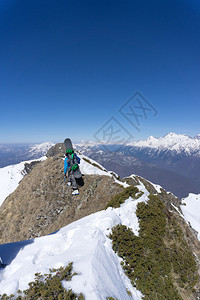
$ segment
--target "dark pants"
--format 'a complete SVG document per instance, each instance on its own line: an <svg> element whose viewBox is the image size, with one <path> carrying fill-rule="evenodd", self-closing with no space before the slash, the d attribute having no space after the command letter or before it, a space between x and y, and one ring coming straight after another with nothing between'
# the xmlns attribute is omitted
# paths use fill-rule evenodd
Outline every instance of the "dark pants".
<svg viewBox="0 0 200 300"><path fill-rule="evenodd" d="M71 182L73 190L74 189L78 189L78 187L75 176L74 175L73 171L69 171L68 174L68 182Z"/></svg>

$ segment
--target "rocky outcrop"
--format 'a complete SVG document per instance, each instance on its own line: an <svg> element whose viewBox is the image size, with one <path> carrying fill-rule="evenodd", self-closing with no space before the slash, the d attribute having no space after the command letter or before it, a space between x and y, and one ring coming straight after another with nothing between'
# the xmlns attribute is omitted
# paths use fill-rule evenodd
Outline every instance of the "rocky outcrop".
<svg viewBox="0 0 200 300"><path fill-rule="evenodd" d="M29 174L32 170L36 164L40 163L40 161L34 161L30 163L25 163L24 166L24 172L25 174Z"/></svg>
<svg viewBox="0 0 200 300"><path fill-rule="evenodd" d="M84 175L84 185L80 189L80 194L72 197L71 190L64 182L63 171L63 158L59 155L55 155L29 168L26 165L26 172L29 172L20 183L18 187L4 202L0 209L0 243L5 243L28 239L49 234L78 219L100 210L104 209L111 197L122 190L121 186L115 182L113 178L108 176L92 175Z"/></svg>
<svg viewBox="0 0 200 300"><path fill-rule="evenodd" d="M50 148L46 154L47 157L51 157L54 156L59 155L61 156L65 154L66 150L66 149L64 145L64 143L58 143L56 144L52 147Z"/></svg>

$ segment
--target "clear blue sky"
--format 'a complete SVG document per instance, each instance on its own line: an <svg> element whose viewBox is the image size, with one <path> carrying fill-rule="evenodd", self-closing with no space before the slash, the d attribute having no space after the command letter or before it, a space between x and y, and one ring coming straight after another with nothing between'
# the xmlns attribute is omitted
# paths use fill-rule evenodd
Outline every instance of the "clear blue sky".
<svg viewBox="0 0 200 300"><path fill-rule="evenodd" d="M75 141L93 139L93 135L100 130L112 116L137 139L146 138L150 135L161 136L169 132L184 133L193 136L200 132L200 25L200 5L198 0L165 0L161 1L137 0L114 1L106 0L97 1L40 0L29 1L25 0L0 0L0 99L1 103L0 118L0 143L13 142L24 142L61 141L66 137L70 137ZM154 116L150 112L146 119L140 117L140 132L118 111L133 94L139 91L158 113Z"/></svg>

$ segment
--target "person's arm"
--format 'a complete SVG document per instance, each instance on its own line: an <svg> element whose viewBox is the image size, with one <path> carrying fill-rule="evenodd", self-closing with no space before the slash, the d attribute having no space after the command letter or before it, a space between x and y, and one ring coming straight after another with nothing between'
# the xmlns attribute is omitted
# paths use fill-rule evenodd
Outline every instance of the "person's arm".
<svg viewBox="0 0 200 300"><path fill-rule="evenodd" d="M68 168L68 160L67 162L68 158L65 158L64 163L64 174L66 175L67 170Z"/></svg>

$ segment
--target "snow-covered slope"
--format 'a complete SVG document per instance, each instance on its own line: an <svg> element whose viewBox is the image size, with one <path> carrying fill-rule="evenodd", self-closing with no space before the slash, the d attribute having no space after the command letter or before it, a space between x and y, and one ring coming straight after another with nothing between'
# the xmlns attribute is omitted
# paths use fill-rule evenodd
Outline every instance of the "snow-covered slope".
<svg viewBox="0 0 200 300"><path fill-rule="evenodd" d="M95 161L91 159L84 155L80 154L79 153L80 161L80 169L82 174L87 175L93 175L91 174L102 175L111 176L111 174L101 165Z"/></svg>
<svg viewBox="0 0 200 300"><path fill-rule="evenodd" d="M19 183L26 174L26 173L24 170L25 165L26 163L30 163L34 160L30 160L28 161L24 161L20 163L15 165L11 165L3 168L0 168L0 206L6 198L7 197L16 189ZM46 159L46 157L42 157L39 159L33 161L40 161Z"/></svg>
<svg viewBox="0 0 200 300"><path fill-rule="evenodd" d="M141 299L141 293L132 286L129 279L125 275L120 263L119 259L112 249L111 242L108 236L111 228L118 224L123 224L131 228L135 234L138 234L139 227L137 218L135 213L138 202L148 200L148 192L142 183L139 187L144 193L138 200L134 200L130 197L121 207L116 209L110 208L91 215L75 222L63 228L54 234L28 241L10 244L0 245L0 251L3 262L9 264L6 268L0 271L0 293L16 294L17 290L23 290L28 288L28 283L33 280L35 272L48 273L50 268L57 268L61 266L66 266L69 262L73 262L74 271L79 275L73 276L72 281L62 282L65 288L72 288L74 292L84 294L87 300L95 300L106 299L106 297L114 297L120 300L128 300L131 298L127 293L127 289L132 293L132 299Z"/></svg>
<svg viewBox="0 0 200 300"><path fill-rule="evenodd" d="M200 140L199 135L192 137L182 134L180 134L170 133L163 137L157 138L156 138L152 136L145 140L141 140L136 142L130 143L129 146L132 146L142 148L150 148L155 149L161 151L165 150L163 151L169 150L179 154L179 153L183 152L188 155L194 155L200 157Z"/></svg>
<svg viewBox="0 0 200 300"><path fill-rule="evenodd" d="M190 225L193 229L195 229L198 235L198 239L200 240L200 194L194 194L190 193L188 197L183 199L182 201L183 205L181 207L185 219Z"/></svg>

